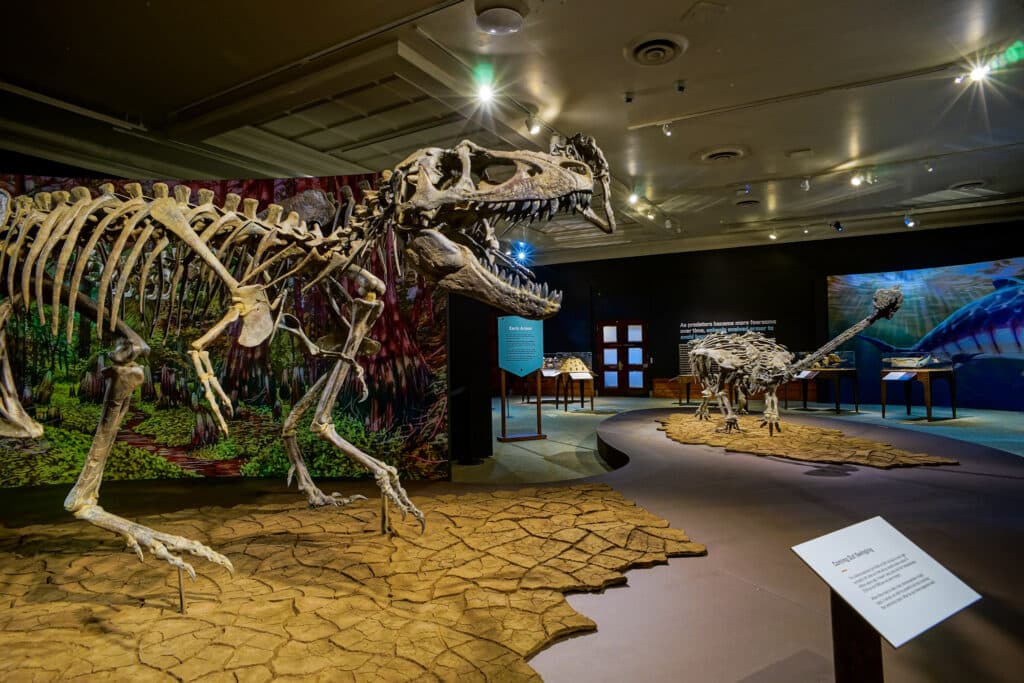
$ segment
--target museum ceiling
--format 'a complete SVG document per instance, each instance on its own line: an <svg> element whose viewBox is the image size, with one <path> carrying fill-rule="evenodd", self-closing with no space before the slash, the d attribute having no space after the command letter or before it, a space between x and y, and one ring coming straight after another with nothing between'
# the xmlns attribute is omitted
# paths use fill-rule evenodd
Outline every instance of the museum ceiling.
<svg viewBox="0 0 1024 683"><path fill-rule="evenodd" d="M5 8L6 35L0 47L0 148L114 175L136 178L207 178L350 174L387 169L421 146L448 146L465 137L489 147L546 148L551 134L584 131L597 139L610 163L619 230L609 237L582 220L562 218L539 229L516 225L503 236L532 244L536 263L547 263L770 243L904 231L909 218L917 229L1013 220L1024 211L1024 60L1024 5L1020 0L949 0L830 2L815 0L697 0L527 0L247 3L242 11L228 3L110 0L102 3L21 3ZM502 37L477 29L476 10L496 5L522 7L526 17L520 32ZM482 106L476 94L482 64L492 68L496 101ZM1002 64L983 79L957 78L984 64ZM537 134L526 128L529 114L543 122Z"/></svg>

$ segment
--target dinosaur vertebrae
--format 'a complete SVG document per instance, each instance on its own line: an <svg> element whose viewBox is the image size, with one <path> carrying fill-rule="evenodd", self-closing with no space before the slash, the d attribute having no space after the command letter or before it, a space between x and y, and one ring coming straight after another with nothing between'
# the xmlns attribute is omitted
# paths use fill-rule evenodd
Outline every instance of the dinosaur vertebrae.
<svg viewBox="0 0 1024 683"><path fill-rule="evenodd" d="M59 305L67 305L66 336L71 341L74 314L85 282L93 291L84 293L96 300L97 334L115 330L129 302L133 303L151 332L162 318L167 333L172 323L180 327L206 317L213 303L234 287L254 283L266 286L304 269L316 280L348 263L366 247L366 230L344 227L325 237L316 225L311 229L293 212L282 219L282 207L272 204L262 219L257 217L257 201L229 193L220 207L213 204L214 193L206 189L198 191L198 204L191 204L191 188L176 185L172 199L165 184L153 184L153 198L144 197L139 183L125 185L126 195L116 196L112 185L104 183L95 199L87 188L15 197L9 217L0 228L0 291L29 310L34 303L41 323L47 321L45 304L51 305L50 322L52 334L60 334Z"/></svg>

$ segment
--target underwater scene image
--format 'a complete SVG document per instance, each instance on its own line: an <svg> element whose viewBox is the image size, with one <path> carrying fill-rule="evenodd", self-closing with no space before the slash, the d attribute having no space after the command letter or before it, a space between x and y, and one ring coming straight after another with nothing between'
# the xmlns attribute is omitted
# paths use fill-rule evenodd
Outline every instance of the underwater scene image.
<svg viewBox="0 0 1024 683"><path fill-rule="evenodd" d="M946 355L952 360L956 372L957 406L1015 410L1024 410L1024 256L986 262L903 271L829 276L828 281L828 310L830 335L837 334L870 313L873 293L876 289L899 285L904 294L904 304L891 320L880 320L844 348L855 351L862 402L877 403L880 399L879 375L883 355L894 352ZM949 396L944 381L932 385L935 404L949 404Z"/></svg>

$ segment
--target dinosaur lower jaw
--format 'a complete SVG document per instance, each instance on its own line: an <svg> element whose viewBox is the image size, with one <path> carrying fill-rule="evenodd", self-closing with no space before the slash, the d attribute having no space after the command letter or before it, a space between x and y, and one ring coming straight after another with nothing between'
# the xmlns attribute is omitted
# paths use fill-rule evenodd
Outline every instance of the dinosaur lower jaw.
<svg viewBox="0 0 1024 683"><path fill-rule="evenodd" d="M531 319L544 319L553 316L560 310L562 293L558 291L549 291L546 284L539 284L496 266L484 266L479 261L473 260L459 269L438 280L437 284L443 289L465 295L488 304L508 313Z"/></svg>

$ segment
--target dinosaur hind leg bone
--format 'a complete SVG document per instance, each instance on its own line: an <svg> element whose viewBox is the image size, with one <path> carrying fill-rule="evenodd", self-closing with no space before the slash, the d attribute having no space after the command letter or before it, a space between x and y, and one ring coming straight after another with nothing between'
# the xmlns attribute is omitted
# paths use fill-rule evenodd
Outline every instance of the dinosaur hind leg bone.
<svg viewBox="0 0 1024 683"><path fill-rule="evenodd" d="M336 491L327 496L314 482L305 463L299 447L296 435L297 426L301 418L310 408L325 386L330 375L324 373L301 399L294 404L284 423L282 436L290 464L288 475L288 486L294 475L299 491L307 496L310 507L343 506L365 498L362 494L346 497Z"/></svg>
<svg viewBox="0 0 1024 683"><path fill-rule="evenodd" d="M367 299L355 299L352 304L352 318L348 336L342 349L340 358L331 371L321 393L310 429L322 439L328 442L349 458L362 465L372 473L382 495L381 531L386 534L389 528L387 500L395 504L402 513L403 518L410 512L425 529L425 516L409 499L399 481L397 469L365 453L339 435L330 417L339 392L352 367L358 368L354 358L370 328L382 312L384 304L371 294Z"/></svg>
<svg viewBox="0 0 1024 683"><path fill-rule="evenodd" d="M171 552L186 552L223 566L233 573L233 566L228 559L196 541L156 531L107 512L98 505L99 490L105 466L120 426L128 410L132 394L144 379L143 368L134 361L145 348L141 339L119 338L111 355L112 365L103 370L108 382L99 424L84 466L77 481L65 500L65 508L77 517L96 526L123 535L128 545L143 560L143 548L148 549L153 555L186 572L194 579L195 573L193 567Z"/></svg>

